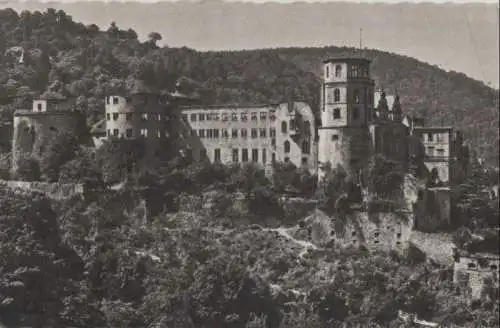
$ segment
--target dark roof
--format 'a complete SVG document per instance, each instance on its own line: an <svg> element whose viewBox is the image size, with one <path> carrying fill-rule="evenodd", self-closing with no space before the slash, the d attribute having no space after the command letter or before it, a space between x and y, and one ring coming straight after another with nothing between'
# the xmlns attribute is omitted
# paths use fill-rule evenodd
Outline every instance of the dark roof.
<svg viewBox="0 0 500 328"><path fill-rule="evenodd" d="M336 62L366 62L370 64L371 60L361 56L353 54L346 54L344 55L340 55L332 57L329 58L323 61L323 63Z"/></svg>

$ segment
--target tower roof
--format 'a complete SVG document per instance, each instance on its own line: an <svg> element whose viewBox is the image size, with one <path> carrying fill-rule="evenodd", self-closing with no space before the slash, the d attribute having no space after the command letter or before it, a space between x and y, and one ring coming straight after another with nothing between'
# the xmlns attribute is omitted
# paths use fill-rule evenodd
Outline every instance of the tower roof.
<svg viewBox="0 0 500 328"><path fill-rule="evenodd" d="M334 63L339 62L360 62L369 63L372 61L368 59L367 58L356 55L350 54L341 55L343 54L332 57L331 57L323 61L324 64L332 62Z"/></svg>
<svg viewBox="0 0 500 328"><path fill-rule="evenodd" d="M385 98L387 102L387 105L389 109L392 109L395 101L395 96L393 95L387 95L386 93ZM380 91L378 91L374 93L374 104L378 104L379 102L382 97L382 92Z"/></svg>

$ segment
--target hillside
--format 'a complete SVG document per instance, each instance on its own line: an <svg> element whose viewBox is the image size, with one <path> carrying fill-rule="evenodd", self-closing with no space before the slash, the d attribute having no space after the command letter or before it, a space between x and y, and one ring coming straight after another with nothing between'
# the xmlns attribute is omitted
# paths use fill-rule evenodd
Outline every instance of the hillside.
<svg viewBox="0 0 500 328"><path fill-rule="evenodd" d="M8 9L0 11L0 97L4 105L1 112L3 120L10 120L13 110L27 105L30 99L45 93L55 94L78 98L77 105L88 113L89 123L95 122L102 114L104 95L131 85L135 79L141 79L164 90L172 90L176 81L184 75L204 86L195 91L207 103L260 103L284 101L290 96L310 102L314 108L318 102L320 80L318 74L322 59L354 49L334 47L320 48L287 48L241 51L201 52L186 48L159 48L155 43L160 40L154 37L145 42L139 41L135 31L111 24L107 31L100 31L96 25L87 26L73 21L71 17L62 11L50 10L44 13L27 11L20 13ZM365 50L364 54L373 61L372 70L377 83L389 92L399 90L406 113L425 115L430 124L452 125L462 130L480 156L495 166L498 161L498 91L457 72L447 72L414 59L376 50ZM22 55L23 63L18 63Z"/></svg>

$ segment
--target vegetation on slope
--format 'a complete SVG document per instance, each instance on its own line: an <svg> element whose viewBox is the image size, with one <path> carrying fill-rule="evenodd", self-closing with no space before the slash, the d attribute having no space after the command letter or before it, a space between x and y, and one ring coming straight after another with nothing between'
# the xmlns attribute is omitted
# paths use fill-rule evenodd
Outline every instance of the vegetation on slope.
<svg viewBox="0 0 500 328"><path fill-rule="evenodd" d="M0 11L0 98L3 104L2 119L10 121L13 110L28 106L30 98L45 95L76 97L76 106L87 112L89 122L94 122L103 115L104 95L129 88L136 79L141 79L161 90L172 90L179 79L184 92L198 95L205 103L263 103L284 101L290 97L308 101L316 111L319 97L321 59L355 50L335 47L317 48L290 48L244 51L200 52L186 48L157 48L156 43L161 36L152 32L148 41L140 43L134 30L121 29L112 22L106 31L101 31L94 25L87 26L75 22L65 12L50 9L45 13L24 11L20 13L7 9ZM373 60L372 70L378 84L389 92L397 90L401 93L404 108L410 113L424 115L430 124L452 125L463 130L475 149L492 164L498 161L498 92L459 73L447 72L414 59L374 50L364 50L362 54ZM23 64L19 64L20 54L24 48Z"/></svg>

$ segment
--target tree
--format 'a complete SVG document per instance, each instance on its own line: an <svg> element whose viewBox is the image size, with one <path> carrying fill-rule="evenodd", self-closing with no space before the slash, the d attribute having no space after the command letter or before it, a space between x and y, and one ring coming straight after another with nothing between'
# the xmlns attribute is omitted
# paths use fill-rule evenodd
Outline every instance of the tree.
<svg viewBox="0 0 500 328"><path fill-rule="evenodd" d="M52 182L58 180L60 170L62 165L75 158L79 149L79 142L77 137L73 133L67 132L61 132L55 134L49 139L46 151L41 154L40 165L42 176L48 181Z"/></svg>
<svg viewBox="0 0 500 328"><path fill-rule="evenodd" d="M17 166L15 174L15 178L25 181L39 181L41 177L40 168L39 162L30 155L21 154L19 159L17 162Z"/></svg>
<svg viewBox="0 0 500 328"><path fill-rule="evenodd" d="M156 46L156 43L161 40L162 40L162 36L157 32L150 32L148 35L149 42L153 45Z"/></svg>

